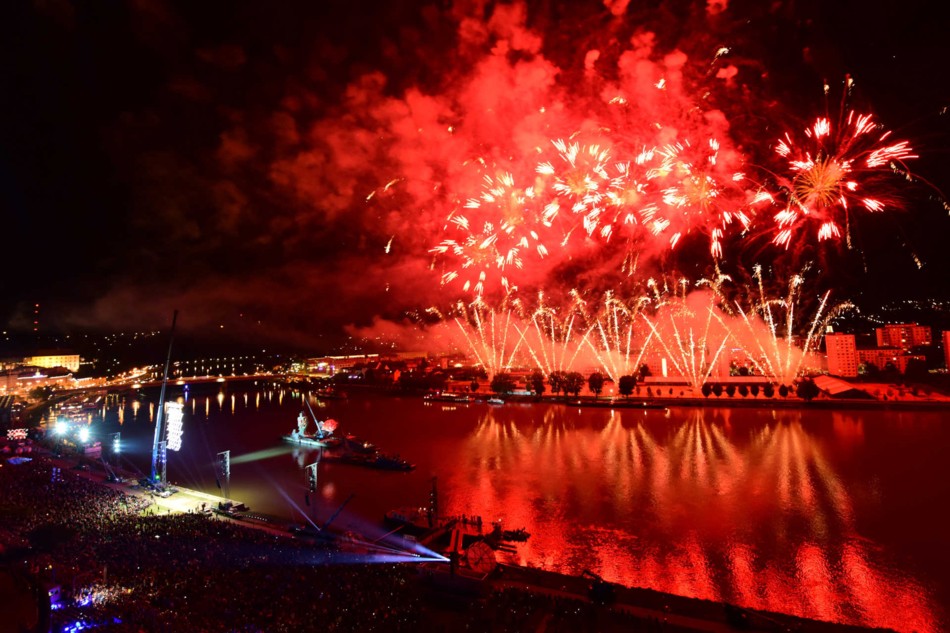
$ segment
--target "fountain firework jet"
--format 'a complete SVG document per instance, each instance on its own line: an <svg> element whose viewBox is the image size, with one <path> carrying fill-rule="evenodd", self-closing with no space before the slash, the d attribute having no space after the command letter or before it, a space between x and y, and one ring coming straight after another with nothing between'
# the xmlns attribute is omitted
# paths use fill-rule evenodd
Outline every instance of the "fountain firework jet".
<svg viewBox="0 0 950 633"><path fill-rule="evenodd" d="M585 334L584 338L606 375L616 382L624 375L632 375L636 371L653 335L649 334L645 340L639 341L639 333L636 329L637 317L645 302L642 298L629 304L619 300L611 290L605 294L602 308Z"/></svg>
<svg viewBox="0 0 950 633"><path fill-rule="evenodd" d="M712 373L731 335L717 305L715 292L688 292L689 284L685 278L678 282L679 292L670 291L667 283L662 288L651 278L647 284L653 290L654 312L653 320L643 313L642 318L647 323L654 338L679 376L683 378L694 389L702 386Z"/></svg>
<svg viewBox="0 0 950 633"><path fill-rule="evenodd" d="M491 306L479 295L469 304L460 301L457 305L459 315L455 320L478 364L482 366L490 377L512 366L524 338L518 329L520 302L509 293L501 304L496 307Z"/></svg>
<svg viewBox="0 0 950 633"><path fill-rule="evenodd" d="M544 375L549 375L556 371L570 371L583 345L583 338L576 339L575 336L585 323L584 303L576 291L571 290L573 301L567 309L559 310L545 303L543 292L538 294L538 304L530 318L530 323L519 329L526 353Z"/></svg>
<svg viewBox="0 0 950 633"><path fill-rule="evenodd" d="M749 304L745 307L737 300L736 305L746 336L733 335L735 340L759 373L772 377L782 384L792 384L803 372L810 355L817 349L829 321L844 311L854 307L850 302L843 302L828 308L830 291L825 292L809 322L808 330L803 335L801 348L795 344L796 332L796 312L799 308L804 280L803 274L793 275L788 282L786 295L782 298L769 296L766 292L761 265L755 265L753 273L756 291L749 293Z"/></svg>

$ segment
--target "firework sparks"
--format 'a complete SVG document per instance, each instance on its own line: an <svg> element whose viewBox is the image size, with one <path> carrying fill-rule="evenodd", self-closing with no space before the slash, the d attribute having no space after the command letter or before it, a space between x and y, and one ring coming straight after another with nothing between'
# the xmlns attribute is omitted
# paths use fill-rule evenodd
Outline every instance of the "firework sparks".
<svg viewBox="0 0 950 633"><path fill-rule="evenodd" d="M580 298L576 291L572 291L573 303L565 310L561 311L545 303L544 294L539 292L538 305L531 315L530 324L519 329L525 350L537 366L546 376L556 371L570 371L582 347L583 338L576 340L575 335L584 321L584 303Z"/></svg>
<svg viewBox="0 0 950 633"><path fill-rule="evenodd" d="M523 268L525 253L541 259L548 255L548 249L541 239L542 231L551 223L544 221L544 212L538 213L538 196L533 186L518 187L511 172L502 172L494 176L485 174L480 194L467 200L462 207L450 216L447 227L463 234L460 238L445 239L429 251L438 255L449 256L458 262L458 266L443 273L441 283L446 284L462 277L462 290L480 296L494 288L493 280L507 293L511 290L510 271Z"/></svg>
<svg viewBox="0 0 950 633"><path fill-rule="evenodd" d="M723 240L728 229L735 223L746 230L750 227L752 216L747 199L757 200L745 192L746 176L741 171L728 172L720 160L720 142L712 137L694 148L688 141L665 146L662 151L665 176L658 216L650 219L648 226L654 235L668 234L669 248L675 248L685 235L697 231L708 237L710 253L717 261L723 257Z"/></svg>
<svg viewBox="0 0 950 633"><path fill-rule="evenodd" d="M480 295L470 305L460 301L457 306L459 314L455 319L473 355L490 377L512 366L522 342L523 338L517 327L519 302L509 295L498 307L489 306Z"/></svg>
<svg viewBox="0 0 950 633"><path fill-rule="evenodd" d="M680 292L663 291L652 278L648 283L653 292L655 307L653 320L643 313L642 317L679 376L683 377L693 388L701 387L713 372L731 334L715 303L713 293L688 292L689 284L684 278L678 282Z"/></svg>
<svg viewBox="0 0 950 633"><path fill-rule="evenodd" d="M774 244L788 248L797 233L812 229L818 241L835 240L849 234L852 209L862 209L872 212L879 212L896 205L896 200L887 190L885 182L897 170L906 171L906 161L917 157L907 141L890 142L890 132L874 121L872 116L851 111L835 125L827 118L819 118L804 131L804 140L796 140L788 133L776 145L775 152L787 161L787 176L780 177L780 184L786 196L785 207L774 216L778 230L773 239Z"/></svg>
<svg viewBox="0 0 950 633"><path fill-rule="evenodd" d="M562 213L562 204L566 205L569 213L579 219L587 235L593 235L601 224L601 216L604 212L607 199L607 189L611 179L608 173L610 158L609 150L598 145L583 145L558 139L551 142L557 151L557 160L553 162L543 162L537 166L536 172L543 177L551 177L551 189L556 193L557 199L546 205L544 211L545 221L550 224Z"/></svg>
<svg viewBox="0 0 950 633"><path fill-rule="evenodd" d="M761 266L754 266L755 291L750 305L744 308L737 300L736 305L748 336L735 337L736 343L742 348L759 373L775 378L781 384L792 384L803 372L810 356L817 348L829 321L842 312L854 306L845 301L828 309L830 290L822 296L811 320L809 328L801 338L801 347L796 345L796 312L800 310L801 296L804 280L803 274L793 275L788 283L785 298L770 297L766 291ZM763 322L766 331L762 333Z"/></svg>
<svg viewBox="0 0 950 633"><path fill-rule="evenodd" d="M621 376L633 374L639 366L644 352L649 344L652 333L640 346L635 334L636 317L645 301L637 301L629 305L617 298L613 292L608 291L605 295L603 307L584 337L598 362L606 375L616 382Z"/></svg>

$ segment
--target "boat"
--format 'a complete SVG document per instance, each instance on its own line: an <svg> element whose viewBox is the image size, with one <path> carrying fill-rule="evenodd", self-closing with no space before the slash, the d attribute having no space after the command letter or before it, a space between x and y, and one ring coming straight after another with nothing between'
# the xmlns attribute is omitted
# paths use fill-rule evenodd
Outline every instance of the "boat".
<svg viewBox="0 0 950 633"><path fill-rule="evenodd" d="M386 455L380 452L376 452L372 454L347 452L337 454L331 453L323 455L322 460L324 461L337 462L374 468L385 470L409 471L414 469L415 465L397 456Z"/></svg>
<svg viewBox="0 0 950 633"><path fill-rule="evenodd" d="M495 397L492 397L487 400L488 403L494 405L503 405L506 403L503 399Z"/></svg>
<svg viewBox="0 0 950 633"><path fill-rule="evenodd" d="M384 517L384 525L393 530L409 536L422 536L437 527L436 519L431 511L425 508L415 507L400 507L387 512Z"/></svg>
<svg viewBox="0 0 950 633"><path fill-rule="evenodd" d="M342 448L349 452L367 455L373 455L379 451L374 444L362 440L351 434L347 434L345 438L341 442Z"/></svg>
<svg viewBox="0 0 950 633"><path fill-rule="evenodd" d="M335 420L329 419L322 422L315 417L308 401L307 405L316 424L316 432L312 434L308 433L309 420L302 410L298 416L296 428L289 434L282 436L283 440L296 445L305 446L313 448L330 448L340 445L343 441L332 436L338 424Z"/></svg>
<svg viewBox="0 0 950 633"><path fill-rule="evenodd" d="M465 394L446 392L439 392L435 393L429 393L424 396L424 400L433 401L458 403L463 404L467 404L472 402L472 398Z"/></svg>
<svg viewBox="0 0 950 633"><path fill-rule="evenodd" d="M385 470L408 471L415 469L415 465L395 455L388 455L380 451L374 444L362 440L351 434L340 437L332 435L339 424L331 418L321 422L314 414L308 401L307 406L316 425L316 433L308 433L309 419L302 410L298 416L296 428L289 434L282 436L283 440L296 445L327 450L319 457L324 461L339 462Z"/></svg>
<svg viewBox="0 0 950 633"><path fill-rule="evenodd" d="M525 542L531 536L524 527L513 530L502 530L501 537L503 541L510 541Z"/></svg>
<svg viewBox="0 0 950 633"><path fill-rule="evenodd" d="M328 448L328 445L322 440L313 435L301 434L295 430L290 434L282 436L282 439L287 442L301 446L304 446L312 448Z"/></svg>
<svg viewBox="0 0 950 633"><path fill-rule="evenodd" d="M393 456L381 453L377 453L375 459L371 465L373 467L381 469L390 470L409 471L414 469L416 466L401 458L397 455Z"/></svg>
<svg viewBox="0 0 950 633"><path fill-rule="evenodd" d="M317 389L315 392L316 397L320 399L346 399L347 397L346 393L333 387Z"/></svg>

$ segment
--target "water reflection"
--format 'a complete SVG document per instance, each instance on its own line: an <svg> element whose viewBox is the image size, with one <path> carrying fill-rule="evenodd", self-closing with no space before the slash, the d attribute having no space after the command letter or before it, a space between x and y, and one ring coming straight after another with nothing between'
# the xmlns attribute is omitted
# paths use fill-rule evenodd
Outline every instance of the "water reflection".
<svg viewBox="0 0 950 633"><path fill-rule="evenodd" d="M612 581L713 600L730 600L747 606L842 622L920 631L937 631L924 587L908 576L888 566L879 549L857 531L853 499L826 455L825 444L805 429L799 411L781 411L767 425L736 429L727 410L709 422L703 409L685 410L671 420L658 421L630 411L609 411L601 427L580 425L574 410L549 406L538 424L506 410L486 409L468 438L460 468L450 479L452 487L468 488L449 513L463 513L473 508L503 508L505 524L528 529L533 536L519 551L519 562L575 573L590 567ZM848 413L832 414L833 433L849 447L860 446L864 437L862 422Z"/></svg>
<svg viewBox="0 0 950 633"><path fill-rule="evenodd" d="M525 527L533 536L514 553L514 562L575 574L587 569L623 584L841 622L924 632L940 630L941 606L932 583L947 596L947 573L921 561L933 543L943 543L941 511L905 500L943 472L941 451L948 438L939 414L743 409L585 410L557 405L436 405L415 399L362 399L327 402L326 412L309 394L270 388L228 397L215 390L192 395L192 416L186 416L186 446L169 467L186 484L217 494L210 464L218 450L232 449L234 495L266 513L286 511L274 481L300 505L308 489L302 469L316 460L315 452L282 445L278 437L289 430L307 398L320 418L340 419L341 428L409 457L419 465L415 473L387 473L328 463L320 464L319 497L311 496L312 512L327 517L349 493L359 494L348 510L369 522L379 521L386 509L425 502L431 475L437 475L443 514L482 514L485 522L502 518L507 528ZM123 439L141 431L143 457L149 454L152 427L143 401L116 401L115 424L125 423ZM931 545L914 546L922 531Z"/></svg>

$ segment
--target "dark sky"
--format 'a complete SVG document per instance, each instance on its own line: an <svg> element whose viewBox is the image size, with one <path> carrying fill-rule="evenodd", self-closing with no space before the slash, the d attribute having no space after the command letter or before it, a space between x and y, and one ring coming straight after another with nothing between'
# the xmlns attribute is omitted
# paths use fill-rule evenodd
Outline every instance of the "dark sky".
<svg viewBox="0 0 950 633"><path fill-rule="evenodd" d="M229 1L107 0L99 2L39 1L7 3L2 10L0 78L0 197L6 265L0 283L0 319L11 329L26 327L39 301L43 328L131 330L164 327L177 307L184 327L316 347L335 345L345 325L361 326L450 303L458 288L438 283L446 267L427 250L440 241L448 211L466 198L464 169L472 161L517 163L519 150L540 145L529 122L543 106L554 137L605 124L595 120L624 63L639 59L670 74L674 51L685 53L681 84L665 103L682 122L707 109L725 112L730 145L757 166L773 159L771 140L804 126L827 107L821 81L833 87L827 102L836 113L846 73L855 79L850 101L912 144L920 158L908 163L915 182L889 184L905 208L861 218L852 231L852 248L826 242L797 250L789 268L810 257L825 267L822 284L869 297L930 294L950 299L947 210L939 198L948 188L949 25L939 2L687 2L435 2L303 1L272 3ZM793 257L761 240L728 260L735 267ZM548 283L572 284L589 276L575 266L545 268ZM677 254L676 269L687 270L699 257Z"/></svg>

